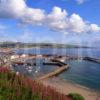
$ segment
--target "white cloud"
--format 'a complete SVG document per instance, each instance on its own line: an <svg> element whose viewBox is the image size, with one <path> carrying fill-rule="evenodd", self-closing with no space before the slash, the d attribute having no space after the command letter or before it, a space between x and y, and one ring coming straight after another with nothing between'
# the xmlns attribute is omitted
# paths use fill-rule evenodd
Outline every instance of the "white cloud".
<svg viewBox="0 0 100 100"><path fill-rule="evenodd" d="M0 24L0 30L3 30L7 28L7 26Z"/></svg>
<svg viewBox="0 0 100 100"><path fill-rule="evenodd" d="M23 22L26 23L32 24L35 23L41 23L39 22L43 21L45 15L43 10L39 9L37 9L29 8L26 4L24 0L5 0L5 2L1 1L0 6L0 17L5 18L14 18L18 19Z"/></svg>
<svg viewBox="0 0 100 100"><path fill-rule="evenodd" d="M66 10L62 10L61 8L55 6L52 10L53 11L49 14L47 15L49 16L47 16L49 20L54 20L55 21L62 20L66 18L67 14Z"/></svg>
<svg viewBox="0 0 100 100"><path fill-rule="evenodd" d="M85 30L86 24L80 16L76 14L72 14L69 19L69 23L70 31L77 33L81 33L86 31Z"/></svg>
<svg viewBox="0 0 100 100"><path fill-rule="evenodd" d="M95 24L91 24L90 27L90 31L92 32L96 32L100 31L100 27L99 26Z"/></svg>
<svg viewBox="0 0 100 100"><path fill-rule="evenodd" d="M79 4L83 4L86 0L77 0L75 1Z"/></svg>
<svg viewBox="0 0 100 100"><path fill-rule="evenodd" d="M25 8L22 18L21 16L21 21L24 23L35 25L37 24L40 25L42 24L45 18L44 10L36 9L31 8L27 8L26 10Z"/></svg>
<svg viewBox="0 0 100 100"><path fill-rule="evenodd" d="M18 19L21 23L26 24L30 24L34 26L37 25L41 25L45 26L54 31L56 31L66 33L87 33L92 32L90 33L95 32L93 33L98 32L100 32L100 26L99 26L95 24L88 23L81 18L78 14L73 13L72 15L68 15L68 12L66 10L62 10L62 9L58 7L54 7L51 12L47 14L44 10L40 9L31 8L27 6L25 0L5 0L5 2L1 1L0 6L0 18L9 18ZM81 2L79 3L83 3L83 0L77 0Z"/></svg>
<svg viewBox="0 0 100 100"><path fill-rule="evenodd" d="M0 17L7 18L18 18L22 16L23 12L26 7L26 5L24 1L25 0L2 0L0 4Z"/></svg>
<svg viewBox="0 0 100 100"><path fill-rule="evenodd" d="M15 37L10 36L9 38L9 35L5 34L5 32L0 32L0 42L7 41L15 41Z"/></svg>
<svg viewBox="0 0 100 100"><path fill-rule="evenodd" d="M55 7L51 10L53 11L49 14L47 16L46 21L47 19L46 24L53 30L65 30L67 26L67 22L66 24L67 20L67 15L69 14L65 11L67 10L62 10L62 9L58 7Z"/></svg>
<svg viewBox="0 0 100 100"><path fill-rule="evenodd" d="M33 33L26 31L22 33L17 39L17 40L22 42L26 42L27 39L27 42L32 42L33 40L32 35Z"/></svg>

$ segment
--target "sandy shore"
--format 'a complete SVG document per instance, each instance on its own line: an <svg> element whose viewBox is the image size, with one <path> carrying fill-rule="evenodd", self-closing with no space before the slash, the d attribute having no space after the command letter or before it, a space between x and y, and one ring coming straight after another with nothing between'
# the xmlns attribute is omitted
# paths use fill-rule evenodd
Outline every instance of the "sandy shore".
<svg viewBox="0 0 100 100"><path fill-rule="evenodd" d="M100 100L100 93L98 92L96 92L87 88L83 87L79 85L68 82L65 81L57 78L52 78L44 80L41 81L44 85L48 86L48 85L57 89L57 91L58 91L65 94L66 95L69 93L78 93L82 95L85 99L86 100Z"/></svg>

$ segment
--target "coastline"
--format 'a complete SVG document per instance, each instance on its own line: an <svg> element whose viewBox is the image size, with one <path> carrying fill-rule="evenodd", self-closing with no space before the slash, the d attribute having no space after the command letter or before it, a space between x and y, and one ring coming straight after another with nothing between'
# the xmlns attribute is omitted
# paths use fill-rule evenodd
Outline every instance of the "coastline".
<svg viewBox="0 0 100 100"><path fill-rule="evenodd" d="M66 83L66 82L74 85L87 90L95 92L100 92L99 90L94 90L96 89L89 88L80 84L73 82L69 80L63 79L59 77L60 78L56 78L58 79Z"/></svg>
<svg viewBox="0 0 100 100"><path fill-rule="evenodd" d="M74 82L66 81L66 80L54 77L55 78L49 78L45 80L39 81L41 82L45 85L51 86L52 87L58 91L66 95L68 95L70 93L78 93L82 95L85 99L86 100L100 100L100 92L98 92L89 88L83 86L75 83ZM5 52L3 53L7 52L11 52L9 51L10 49L5 50L7 49L2 50L4 49L0 50ZM28 49L30 49L29 47Z"/></svg>
<svg viewBox="0 0 100 100"><path fill-rule="evenodd" d="M68 81L66 81L62 79L54 77L55 78L51 78L44 80L43 80L40 82L47 86L50 86L54 88L58 91L66 95L68 95L70 93L78 93L82 95L85 99L86 100L100 100L100 95L99 91L95 91L86 87L79 85L75 83L72 83Z"/></svg>

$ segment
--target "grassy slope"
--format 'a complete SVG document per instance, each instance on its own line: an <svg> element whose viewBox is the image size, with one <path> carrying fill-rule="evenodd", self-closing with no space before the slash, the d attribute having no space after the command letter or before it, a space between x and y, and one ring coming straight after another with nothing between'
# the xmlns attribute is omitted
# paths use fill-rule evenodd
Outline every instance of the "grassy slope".
<svg viewBox="0 0 100 100"><path fill-rule="evenodd" d="M46 87L41 84L38 83L34 81L27 77L27 78L22 75L16 75L16 73L13 73L8 70L9 69L4 68L0 68L0 100L72 100L67 96L66 96L57 92L53 89L50 87Z"/></svg>

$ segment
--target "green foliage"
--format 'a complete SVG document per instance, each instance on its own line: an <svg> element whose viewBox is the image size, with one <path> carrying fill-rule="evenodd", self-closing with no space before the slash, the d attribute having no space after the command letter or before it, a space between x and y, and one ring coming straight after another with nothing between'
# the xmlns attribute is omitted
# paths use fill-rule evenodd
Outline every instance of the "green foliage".
<svg viewBox="0 0 100 100"><path fill-rule="evenodd" d="M69 93L68 96L72 97L73 100L85 100L84 97L77 93Z"/></svg>
<svg viewBox="0 0 100 100"><path fill-rule="evenodd" d="M0 72L0 100L40 100L39 97L39 96L40 95L36 94L33 93L31 88L24 84L25 83L24 79L25 78L21 76L21 77L18 76L14 73L7 71L9 72Z"/></svg>
<svg viewBox="0 0 100 100"><path fill-rule="evenodd" d="M19 75L13 72L10 72L8 69L4 68L1 67L0 70L0 100L70 100L65 98L67 98L66 96L61 94L57 92L52 88L48 86L49 87L46 87L42 84L38 83L40 82L33 81L33 80L29 78L19 74Z"/></svg>

